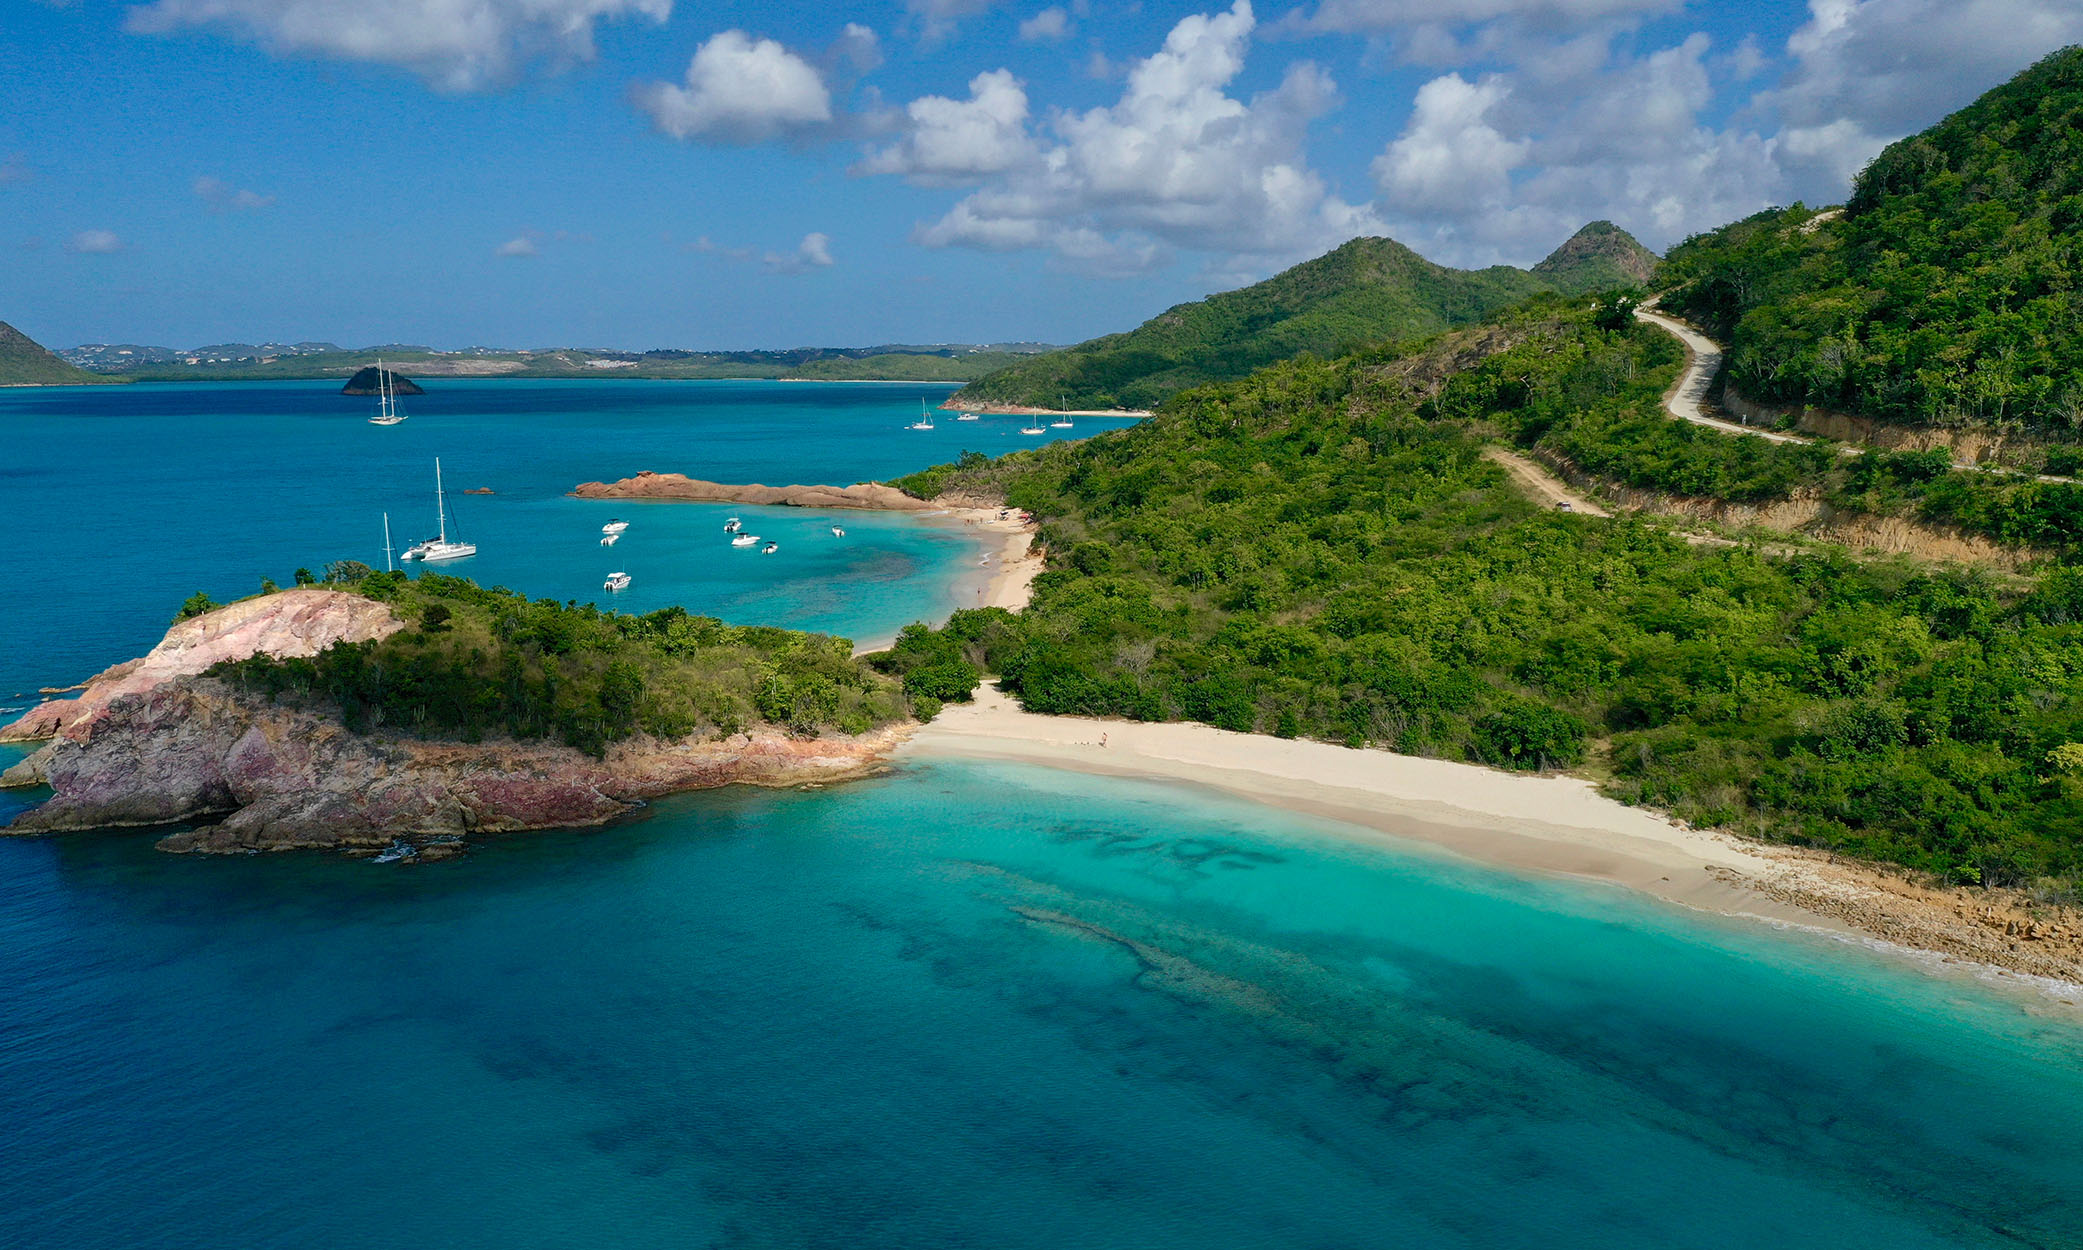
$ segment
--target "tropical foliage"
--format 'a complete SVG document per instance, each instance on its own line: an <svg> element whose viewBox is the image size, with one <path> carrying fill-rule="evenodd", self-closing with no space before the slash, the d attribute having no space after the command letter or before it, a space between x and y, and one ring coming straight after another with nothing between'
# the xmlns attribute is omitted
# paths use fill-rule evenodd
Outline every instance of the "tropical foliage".
<svg viewBox="0 0 2083 1250"><path fill-rule="evenodd" d="M347 727L358 732L379 729L476 741L488 736L557 740L597 754L618 739L641 733L668 740L692 734L727 735L767 724L802 734L830 730L857 733L907 716L907 705L896 683L853 660L848 640L765 627L733 627L674 608L637 616L524 596L439 574L370 573L340 587L385 602L414 627L375 642L338 644L307 660L263 656L217 666L211 673L247 690L273 697L315 700L337 707Z"/></svg>
<svg viewBox="0 0 2083 1250"><path fill-rule="evenodd" d="M1958 426L2022 425L2070 435L2083 430L2083 267L2077 244L2083 225L2083 48L2056 53L1932 128L1891 145L1862 173L1841 216L1813 213L1801 205L1769 211L1688 241L1671 252L1658 279L1670 288L1668 303L1729 339L1729 379L1751 398L1818 405L1891 420Z"/></svg>
<svg viewBox="0 0 2083 1250"><path fill-rule="evenodd" d="M1758 457L1762 441L1690 434L1654 413L1676 362L1659 338L1602 309L1550 303L1417 351L1289 361L1234 384L1186 391L1137 428L935 472L937 485L996 490L1040 516L1050 564L1024 614L964 613L945 631L910 631L887 664L944 694L971 670L996 673L1029 710L1202 723L1523 768L1585 765L1615 794L1702 822L1899 861L1960 878L2007 882L2083 872L2083 789L2062 753L2083 739L2083 573L2057 569L2028 584L1822 549L1784 559L1747 546L1693 546L1649 522L1560 514L1528 503L1481 453L1486 437L1632 447L1631 458L1603 468L1698 491L1771 492L1839 467ZM1949 478L1874 459L1869 487L1905 490Z"/></svg>

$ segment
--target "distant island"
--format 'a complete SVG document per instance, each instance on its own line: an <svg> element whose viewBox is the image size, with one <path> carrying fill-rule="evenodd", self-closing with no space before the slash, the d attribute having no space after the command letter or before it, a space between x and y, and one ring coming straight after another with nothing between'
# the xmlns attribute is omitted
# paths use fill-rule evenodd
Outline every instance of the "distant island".
<svg viewBox="0 0 2083 1250"><path fill-rule="evenodd" d="M392 395L422 395L425 391L415 383L387 367L370 366L356 372L342 388L342 395L370 396L379 394L384 380L388 379Z"/></svg>

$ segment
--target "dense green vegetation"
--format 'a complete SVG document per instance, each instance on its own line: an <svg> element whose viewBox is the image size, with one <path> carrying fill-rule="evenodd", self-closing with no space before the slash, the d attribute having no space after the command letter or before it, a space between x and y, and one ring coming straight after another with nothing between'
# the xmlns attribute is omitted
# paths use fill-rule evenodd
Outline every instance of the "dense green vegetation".
<svg viewBox="0 0 2083 1250"><path fill-rule="evenodd" d="M103 382L107 379L80 369L62 360L10 325L0 321L0 385L61 385Z"/></svg>
<svg viewBox="0 0 2083 1250"><path fill-rule="evenodd" d="M1609 221L1590 222L1530 271L1567 295L1584 295L1602 291L1643 287L1649 283L1658 266L1658 258L1624 230Z"/></svg>
<svg viewBox="0 0 2083 1250"><path fill-rule="evenodd" d="M2071 48L2046 59L1925 132L1890 145L1861 175L1840 218L1819 217L1800 205L1762 213L1674 248L1658 278L1672 289L1666 302L1728 339L1730 379L1752 398L1823 406L1891 420L1949 425L2023 425L2071 435L2083 430L2083 268L2077 244L2083 225L2083 49Z"/></svg>
<svg viewBox="0 0 2083 1250"><path fill-rule="evenodd" d="M1665 342L1612 309L1550 302L1417 351L1289 361L1234 384L1186 391L1137 428L934 471L899 485L994 489L1040 517L1051 562L1026 613L963 612L943 631L910 630L883 664L916 689L947 698L975 671L993 672L1032 711L1202 722L1516 767L1591 766L1611 793L1705 823L1897 861L1965 880L2020 882L2083 871L2083 571L2056 569L2027 584L1899 560L1859 560L1831 548L1782 559L1748 547L1695 547L1648 522L1558 514L1528 503L1479 452L1486 437L1632 446L1636 459L1607 472L1723 474L1695 489L1779 490L1768 443L1701 432L1649 415L1676 362ZM1877 458L1863 471L1893 481L1905 466Z"/></svg>
<svg viewBox="0 0 2083 1250"><path fill-rule="evenodd" d="M1242 377L1262 366L1309 352L1334 357L1368 344L1423 335L1476 320L1552 286L1547 280L1504 265L1474 272L1437 266L1390 239L1360 238L1258 284L1169 309L1133 331L1100 338L1060 351L1029 357L956 393L955 403L998 402L1079 409L1151 408L1182 388Z"/></svg>
<svg viewBox="0 0 2083 1250"><path fill-rule="evenodd" d="M335 568L350 579L329 584L387 603L411 627L379 642L335 645L310 660L261 657L219 665L210 672L241 688L275 697L316 700L338 708L346 727L478 740L487 736L558 740L596 754L618 739L641 733L667 740L693 734L726 735L768 724L801 734L830 730L857 734L909 714L895 683L852 659L848 640L765 627L733 627L674 607L636 617L521 595L430 572L409 580L404 574Z"/></svg>

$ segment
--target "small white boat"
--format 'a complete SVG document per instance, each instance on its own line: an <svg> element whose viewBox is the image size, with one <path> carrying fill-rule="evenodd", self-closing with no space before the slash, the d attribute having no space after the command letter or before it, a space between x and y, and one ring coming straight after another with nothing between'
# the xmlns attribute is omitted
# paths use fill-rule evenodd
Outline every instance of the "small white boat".
<svg viewBox="0 0 2083 1250"><path fill-rule="evenodd" d="M778 542L772 541L768 541L762 550L762 554L772 554L778 551Z"/></svg>
<svg viewBox="0 0 2083 1250"><path fill-rule="evenodd" d="M1019 432L1023 435L1043 435L1047 433L1046 429L1038 425L1031 425L1022 428Z"/></svg>
<svg viewBox="0 0 2083 1250"><path fill-rule="evenodd" d="M1072 420L1066 416L1050 423L1050 428L1061 429L1075 428Z"/></svg>
<svg viewBox="0 0 2083 1250"><path fill-rule="evenodd" d="M730 544L734 547L747 547L757 544L760 540L757 535L738 533L732 539Z"/></svg>
<svg viewBox="0 0 2083 1250"><path fill-rule="evenodd" d="M369 423L381 426L394 426L408 418L398 409L393 379L379 357L377 364L379 389L379 413L369 419Z"/></svg>
<svg viewBox="0 0 2083 1250"><path fill-rule="evenodd" d="M632 582L630 575L625 572L617 571L609 574L604 582L603 589L609 591L619 591L627 588Z"/></svg>
<svg viewBox="0 0 2083 1250"><path fill-rule="evenodd" d="M738 533L742 528L742 520L737 517L732 517L727 520L723 526L724 532L731 533Z"/></svg>
<svg viewBox="0 0 2083 1250"><path fill-rule="evenodd" d="M958 415L956 419L959 422L974 422L980 420L979 414L968 412L963 412Z"/></svg>
<svg viewBox="0 0 2083 1250"><path fill-rule="evenodd" d="M436 458L438 534L436 538L422 541L403 552L400 559L434 562L474 556L478 550L475 544L462 541L459 535L453 542L447 535L445 496L442 487L440 461Z"/></svg>
<svg viewBox="0 0 2083 1250"><path fill-rule="evenodd" d="M620 535L611 533L609 534L604 534L599 541L601 546L613 546L619 541Z"/></svg>
<svg viewBox="0 0 2083 1250"><path fill-rule="evenodd" d="M836 537L844 537L846 532L843 527L835 524L831 528L832 535Z"/></svg>
<svg viewBox="0 0 2083 1250"><path fill-rule="evenodd" d="M611 519L608 523L602 526L601 530L602 534L618 535L624 532L630 526L628 522L618 519Z"/></svg>
<svg viewBox="0 0 2083 1250"><path fill-rule="evenodd" d="M919 420L906 427L908 429L929 431L935 428L934 424L928 411L925 401L922 397L920 401L921 411Z"/></svg>

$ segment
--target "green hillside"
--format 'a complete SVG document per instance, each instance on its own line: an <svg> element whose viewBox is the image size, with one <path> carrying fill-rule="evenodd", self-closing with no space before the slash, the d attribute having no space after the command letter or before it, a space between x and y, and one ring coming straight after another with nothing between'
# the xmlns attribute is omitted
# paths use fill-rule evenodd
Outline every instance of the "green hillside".
<svg viewBox="0 0 2083 1250"><path fill-rule="evenodd" d="M1360 238L1257 284L1170 309L1133 330L1024 360L964 388L953 398L956 403L1005 403L1074 408L1150 408L1185 387L1241 378L1259 367L1309 352L1332 357L1370 343L1416 337L1475 320L1554 286L1546 279L1506 266L1466 272L1436 265L1391 239Z"/></svg>
<svg viewBox="0 0 2083 1250"><path fill-rule="evenodd" d="M2075 253L2083 221L2083 47L2057 52L1934 127L1889 146L1861 174L1842 215L1818 215L1799 205L1764 213L1688 241L1670 253L1657 279L1671 289L1666 302L1730 341L1729 378L1753 399L1811 403L1890 420L1954 426L2022 424L2053 433L2083 429L2083 274Z"/></svg>
<svg viewBox="0 0 2083 1250"><path fill-rule="evenodd" d="M1565 294L1578 295L1618 288L1647 286L1658 265L1658 257L1619 226L1604 220L1588 223L1544 260L1534 266L1531 272L1547 280Z"/></svg>
<svg viewBox="0 0 2083 1250"><path fill-rule="evenodd" d="M68 364L10 325L0 321L0 385L56 385L89 384L108 380Z"/></svg>
<svg viewBox="0 0 2083 1250"><path fill-rule="evenodd" d="M878 664L931 698L964 698L981 667L1035 712L1201 723L1519 768L1586 767L1610 794L1704 824L1898 862L1960 880L2072 891L2083 870L2083 570L2056 567L2009 580L1895 557L1859 559L1826 544L1784 553L1759 544L1694 545L1653 520L1563 513L1530 502L1482 452L1492 439L1575 449L1608 445L1726 475L1766 444L1670 422L1659 405L1681 362L1671 339L1613 310L1548 298L1414 352L1289 361L1235 382L1181 393L1136 427L987 460L976 455L897 483L912 492L994 491L1038 516L1049 562L1027 611L962 610L939 632L913 626Z"/></svg>

